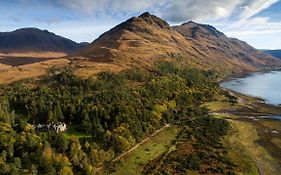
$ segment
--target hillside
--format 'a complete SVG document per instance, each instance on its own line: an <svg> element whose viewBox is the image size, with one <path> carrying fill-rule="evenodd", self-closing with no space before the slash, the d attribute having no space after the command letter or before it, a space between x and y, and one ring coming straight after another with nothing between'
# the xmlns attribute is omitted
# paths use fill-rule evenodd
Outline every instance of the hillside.
<svg viewBox="0 0 281 175"><path fill-rule="evenodd" d="M229 38L221 32L217 30L213 27L209 25L200 24L190 21L192 22L185 23L179 26L176 26L173 28L186 37L186 39L195 44L199 50L203 51L212 57L216 57L221 60L226 59L233 62L235 64L242 64L248 67L253 67L257 68L261 66L270 65L274 65L274 63L278 63L278 60L270 55L260 51L254 48L245 42L235 38Z"/></svg>
<svg viewBox="0 0 281 175"><path fill-rule="evenodd" d="M265 52L277 58L281 59L281 50L266 50Z"/></svg>
<svg viewBox="0 0 281 175"><path fill-rule="evenodd" d="M257 50L246 43L237 39L229 38L221 32L209 25L199 24L191 21L178 26L173 27L163 20L149 13L145 13L137 17L134 17L120 24L103 34L97 39L91 43L76 43L70 40L46 31L33 28L20 29L12 32L4 32L0 33L0 66L2 70L10 69L10 66L32 67L31 64L42 65L50 60L64 57L69 54L69 61L64 64L75 66L75 75L82 77L88 77L102 71L111 71L118 72L131 67L138 67L150 70L154 68L155 62L162 60L172 61L179 65L194 67L205 69L213 69L225 75L237 72L248 71L254 71L262 67L269 66L277 66L281 64L280 61L265 53ZM13 76L8 80L2 82L11 82L20 77ZM1 71L0 76L6 77L6 72ZM33 77L33 75L29 74L22 77ZM21 73L16 69L12 69L15 71ZM42 70L46 70L45 66ZM70 53L76 51L74 54Z"/></svg>
<svg viewBox="0 0 281 175"><path fill-rule="evenodd" d="M42 30L35 28L24 28L9 32L0 32L0 52L9 52L7 53L16 52L36 52L41 51L56 52L71 53L77 51L83 47L84 47L84 44L80 44L75 42L71 40L55 34L50 32L46 30Z"/></svg>
<svg viewBox="0 0 281 175"><path fill-rule="evenodd" d="M226 88L220 83L221 78L233 73L254 71L281 66L281 61L266 53L257 50L246 43L234 38L230 38L210 25L200 24L191 21L178 26L171 26L165 21L147 12L137 17L134 17L116 26L91 43L76 43L49 32L36 29L21 29L13 32L21 34L3 37L3 46L7 48L0 51L0 174L85 175L97 174L102 175L130 175L203 174L207 175L262 174L278 175L281 171L281 122L277 120L281 113L281 105L269 105L267 100L242 94ZM244 87L252 90L259 85L267 85L259 78L253 85ZM262 92L272 91L262 88Z"/></svg>
<svg viewBox="0 0 281 175"><path fill-rule="evenodd" d="M180 26L171 27L167 22L149 13L145 13L137 17L134 17L120 24L103 34L86 48L79 52L76 56L80 56L88 58L93 61L114 64L123 67L128 67L135 66L149 68L158 60L173 60L183 65L187 65L207 69L214 69L218 71L232 73L230 72L253 71L265 66L281 65L280 61L273 57L257 50L245 43L237 39L229 38L222 33L218 31L212 26L199 24L192 22L185 23Z"/></svg>
<svg viewBox="0 0 281 175"><path fill-rule="evenodd" d="M5 70L5 69L9 68L9 66L4 64L1 64L0 62L0 72L1 70Z"/></svg>

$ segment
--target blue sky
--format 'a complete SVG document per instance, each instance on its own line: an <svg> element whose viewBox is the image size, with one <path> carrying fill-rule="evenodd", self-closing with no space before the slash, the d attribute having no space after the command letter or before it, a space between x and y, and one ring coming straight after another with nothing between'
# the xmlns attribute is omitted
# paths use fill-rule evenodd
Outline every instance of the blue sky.
<svg viewBox="0 0 281 175"><path fill-rule="evenodd" d="M211 24L229 36L238 38L245 41L259 49L281 49L281 0L39 0L0 0L0 31L9 31L25 27L35 27L48 30L78 42L86 41L91 42L101 34L123 21L133 16L136 16L146 11L148 11L166 20L172 25L176 25L191 20L203 23Z"/></svg>

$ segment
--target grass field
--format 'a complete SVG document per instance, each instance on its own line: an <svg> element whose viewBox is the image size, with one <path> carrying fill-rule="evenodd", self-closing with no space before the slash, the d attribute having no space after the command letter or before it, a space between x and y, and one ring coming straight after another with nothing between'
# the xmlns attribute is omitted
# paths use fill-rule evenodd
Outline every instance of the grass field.
<svg viewBox="0 0 281 175"><path fill-rule="evenodd" d="M70 127L71 128L68 128L67 132L64 133L65 138L69 139L73 136L75 136L80 139L84 139L91 138L91 135L86 133L80 132L75 131L74 129Z"/></svg>
<svg viewBox="0 0 281 175"><path fill-rule="evenodd" d="M281 107L268 104L264 103L265 102L261 99L256 97L247 96L236 92L232 92L230 93L235 96L239 99L238 101L238 105L239 103L241 107L242 106L247 107L259 113L270 114L277 114L275 115L281 114Z"/></svg>
<svg viewBox="0 0 281 175"><path fill-rule="evenodd" d="M253 141L257 136L252 127L243 123L236 121L229 120L230 124L231 122L232 129L231 133L227 136L225 140L225 144L228 149L230 158L237 166L237 174L245 174L258 175L259 173L258 168L252 156L251 152L248 151L253 147ZM249 140L247 139L250 137L254 137Z"/></svg>
<svg viewBox="0 0 281 175"><path fill-rule="evenodd" d="M230 149L230 155L233 160L239 168L237 174L265 174L278 175L280 172L279 166L276 160L273 159L265 149L257 144L256 142L259 138L255 128L251 124L240 121L230 120L230 122L233 128L233 134L226 139L227 144Z"/></svg>
<svg viewBox="0 0 281 175"><path fill-rule="evenodd" d="M209 102L202 105L204 107L208 108L211 112L218 113L225 113L237 115L259 115L258 112L252 106L245 102L241 103L235 103L220 101L215 101L213 102Z"/></svg>
<svg viewBox="0 0 281 175"><path fill-rule="evenodd" d="M80 139L88 138L92 138L90 137L92 136L84 133L77 132L75 133L65 133L64 136L68 139L69 139L73 136L75 136Z"/></svg>
<svg viewBox="0 0 281 175"><path fill-rule="evenodd" d="M234 115L226 113L212 113L213 116L217 118L230 119L236 119L239 117L236 115Z"/></svg>
<svg viewBox="0 0 281 175"><path fill-rule="evenodd" d="M138 147L134 150L123 157L119 160L113 163L115 164L111 167L110 173L108 170L105 174L120 175L140 175L142 171L142 167L149 162L149 161L154 159L166 151L168 150L171 145L171 143L175 138L178 132L178 128L174 126L173 126L166 128Z"/></svg>
<svg viewBox="0 0 281 175"><path fill-rule="evenodd" d="M5 84L20 80L27 78L36 77L44 75L49 68L53 66L56 66L63 67L67 65L69 61L66 59L52 59L54 60L50 60L42 62L25 65L14 67L9 68L2 71L0 71L0 84Z"/></svg>
<svg viewBox="0 0 281 175"><path fill-rule="evenodd" d="M259 104L257 107L257 108L260 112L276 115L281 115L281 107L277 106L270 105L266 104Z"/></svg>
<svg viewBox="0 0 281 175"><path fill-rule="evenodd" d="M241 107L241 105L237 104L232 104L228 102L224 102L216 101L214 102L212 102L206 103L202 106L205 107L206 107L213 112L218 112L223 111L227 109L231 109L235 110L236 109L240 109Z"/></svg>
<svg viewBox="0 0 281 175"><path fill-rule="evenodd" d="M250 97L234 92L229 92L238 98L237 103L233 104L226 101L217 101L204 104L213 114L216 118L226 118L232 124L232 130L230 135L226 137L226 145L229 149L229 154L231 158L237 166L237 174L266 174L279 175L281 171L280 165L281 159L279 155L281 144L281 135L280 137L281 129L281 122L276 120L262 119L258 116L277 114L281 112L281 107L265 104L261 99ZM280 133L273 133L272 131L277 131ZM255 119L250 119L251 115Z"/></svg>
<svg viewBox="0 0 281 175"><path fill-rule="evenodd" d="M281 139L277 138L267 140L259 131L265 127L279 127L280 125L268 120L253 121L247 118L248 121L241 120L240 117L247 116L257 116L272 112L278 112L280 108L269 106L262 103L260 99L239 95L239 99L238 103L233 103L221 101L212 102L204 104L203 106L208 108L217 118L227 118L231 125L232 129L229 135L225 137L225 146L227 147L231 160L238 166L235 168L236 174L247 175L269 174L274 175L279 175L280 171L280 166L278 163L277 159L273 158L270 150L259 143L261 140L267 143L271 142L275 145L281 145ZM167 151L169 143L171 142L176 135L177 131L173 128L170 128L163 131L124 157L119 161L115 162L111 168L111 172L107 171L105 174L121 175L126 174L132 174L137 175L142 174L143 166L153 159L157 157L163 152ZM196 174L195 172L190 174Z"/></svg>
<svg viewBox="0 0 281 175"><path fill-rule="evenodd" d="M276 139L276 138L271 141L281 149L281 139Z"/></svg>

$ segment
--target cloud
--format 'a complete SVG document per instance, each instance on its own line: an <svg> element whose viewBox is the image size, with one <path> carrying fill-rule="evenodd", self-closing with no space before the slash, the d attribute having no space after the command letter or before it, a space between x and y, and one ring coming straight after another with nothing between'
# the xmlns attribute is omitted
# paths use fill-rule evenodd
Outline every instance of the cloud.
<svg viewBox="0 0 281 175"><path fill-rule="evenodd" d="M125 14L129 15L137 13L141 13L145 11L151 11L156 14L173 23L177 22L181 22L189 20L195 20L199 21L214 20L225 18L233 17L234 15L240 19L247 19L252 17L261 11L269 7L280 0L160 0L162 1L156 0L57 0L58 4L63 6L77 11L81 13L85 13L103 15L113 15L117 13Z"/></svg>
<svg viewBox="0 0 281 175"><path fill-rule="evenodd" d="M58 0L58 3L64 6L81 12L92 13L115 14L114 13L131 13L145 10L149 8L154 7L155 4L158 3L160 4L158 0L138 0L140 1L132 0Z"/></svg>
<svg viewBox="0 0 281 175"><path fill-rule="evenodd" d="M95 1L87 0L58 0L58 3L68 8L79 11L89 13L93 12L97 13L101 11L104 11L106 6L107 6L108 2L108 0L93 0Z"/></svg>
<svg viewBox="0 0 281 175"><path fill-rule="evenodd" d="M269 7L280 0L175 0L170 2L166 8L160 9L162 16L168 20L172 22L179 22L187 20L194 20L205 21L210 20L214 21L216 20L220 20L224 18L229 18L234 19L239 21L248 19L254 16L263 10Z"/></svg>
<svg viewBox="0 0 281 175"><path fill-rule="evenodd" d="M228 27L224 29L228 35L233 36L235 36L239 38L241 37L245 38L249 38L258 37L262 35L266 35L281 34L281 22L270 22L268 17L254 17L256 18L248 19L246 24L245 22L243 25L239 24L240 25L233 24Z"/></svg>
<svg viewBox="0 0 281 175"><path fill-rule="evenodd" d="M281 21L279 22L272 22L269 17L253 17L253 18L242 20L238 22L217 25L220 30L224 31L225 34L231 37L233 37L238 38L247 42L256 48L263 49L280 49L281 43L281 39L280 41L279 37L281 34Z"/></svg>
<svg viewBox="0 0 281 175"><path fill-rule="evenodd" d="M232 28L234 29L228 31L226 30L225 32L228 36L233 37L235 37L245 41L256 48L261 49L280 49L281 44L281 40L279 37L281 34L281 22L268 22L262 25L257 25L259 24L263 24L258 22L255 26L253 20L251 26L250 24L244 28Z"/></svg>
<svg viewBox="0 0 281 175"><path fill-rule="evenodd" d="M199 21L213 19L217 19L227 17L231 15L233 13L235 8L241 3L240 0L206 0L186 0L188 1L180 0L174 0L176 1L171 1L167 7L162 10L160 8L162 16L166 19L172 22L180 22L188 20L195 20Z"/></svg>
<svg viewBox="0 0 281 175"><path fill-rule="evenodd" d="M228 35L246 39L256 37L256 38L261 36L262 35L267 35L280 34L281 28L281 22L270 22L270 17L255 16L258 14L258 13L268 8L279 1L280 0L252 0L244 2L240 12L239 18L233 21L227 21L228 25L225 24L224 30Z"/></svg>
<svg viewBox="0 0 281 175"><path fill-rule="evenodd" d="M245 4L244 9L245 10L241 13L240 17L246 19L250 18L263 10L266 9L272 5L278 2L280 0L252 0Z"/></svg>
<svg viewBox="0 0 281 175"><path fill-rule="evenodd" d="M268 16L260 16L267 14L261 12L281 0L46 0L42 1L32 0L12 0L10 1L0 1L0 11L3 11L3 15L0 18L1 30L29 26L33 26L50 29L50 30L66 36L78 41L86 40L91 41L106 30L126 19L144 12L148 11L166 20L172 24L177 24L192 20L213 25L224 32L233 37L241 37L247 39L261 37L261 35L275 35L280 34L281 26L278 20L281 18L275 16L275 22Z"/></svg>

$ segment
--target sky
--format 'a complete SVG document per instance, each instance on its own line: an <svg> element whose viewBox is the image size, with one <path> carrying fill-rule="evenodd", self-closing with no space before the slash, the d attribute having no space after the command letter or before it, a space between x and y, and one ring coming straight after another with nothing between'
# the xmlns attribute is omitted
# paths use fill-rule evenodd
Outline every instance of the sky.
<svg viewBox="0 0 281 175"><path fill-rule="evenodd" d="M230 37L234 37L247 42L251 45L258 49L281 49L281 0L0 0L0 32L12 31L19 28L34 27L47 30L71 39L77 42L91 42L104 32L133 16L137 16L147 11L158 16L167 21L172 25L177 25L192 20L196 22L208 24L212 25Z"/></svg>

